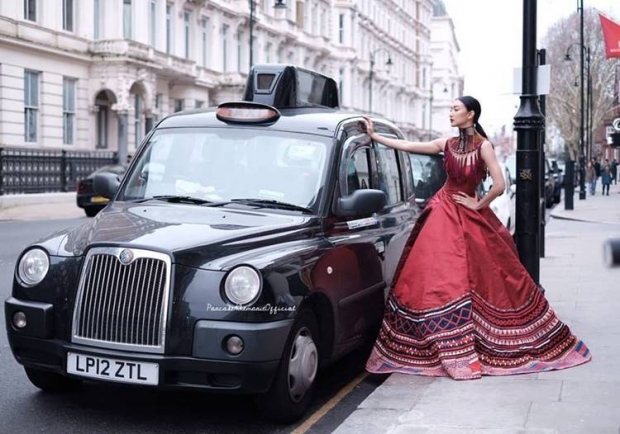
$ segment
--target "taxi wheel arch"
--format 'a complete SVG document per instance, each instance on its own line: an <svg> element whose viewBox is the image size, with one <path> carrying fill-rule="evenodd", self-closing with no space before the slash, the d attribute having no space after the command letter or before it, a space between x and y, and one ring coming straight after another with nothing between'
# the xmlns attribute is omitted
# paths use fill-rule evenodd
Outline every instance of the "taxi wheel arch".
<svg viewBox="0 0 620 434"><path fill-rule="evenodd" d="M60 393L72 391L79 387L82 382L83 381L67 377L57 373L36 368L24 367L26 374L31 383L38 388L46 392L55 393Z"/></svg>
<svg viewBox="0 0 620 434"><path fill-rule="evenodd" d="M286 343L277 373L269 390L265 395L256 396L256 402L259 412L264 419L279 423L293 423L301 418L311 403L313 392L316 384L320 354L320 340L319 327L313 310L306 308L300 311L294 323Z"/></svg>

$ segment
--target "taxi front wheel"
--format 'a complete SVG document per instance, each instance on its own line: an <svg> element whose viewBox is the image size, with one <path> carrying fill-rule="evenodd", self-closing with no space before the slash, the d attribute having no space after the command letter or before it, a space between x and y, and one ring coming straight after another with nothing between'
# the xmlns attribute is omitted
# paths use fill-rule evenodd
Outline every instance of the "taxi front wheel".
<svg viewBox="0 0 620 434"><path fill-rule="evenodd" d="M82 381L67 377L66 377L56 373L48 371L32 368L24 368L28 378L33 385L44 391L52 393L60 393L72 391L79 387Z"/></svg>
<svg viewBox="0 0 620 434"><path fill-rule="evenodd" d="M266 395L258 396L255 402L263 418L280 423L291 423L301 418L307 409L311 401L316 379L319 364L318 341L319 337L317 321L313 313L309 310L305 310L300 313L293 326L283 353L278 372L270 389Z"/></svg>

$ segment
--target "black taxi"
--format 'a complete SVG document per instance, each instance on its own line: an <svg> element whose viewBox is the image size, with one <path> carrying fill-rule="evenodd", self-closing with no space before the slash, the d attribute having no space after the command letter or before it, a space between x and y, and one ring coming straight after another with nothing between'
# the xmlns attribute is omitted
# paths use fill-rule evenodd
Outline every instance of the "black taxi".
<svg viewBox="0 0 620 434"><path fill-rule="evenodd" d="M82 381L104 381L162 388L180 388L255 394L259 408L269 419L288 422L298 419L309 405L318 370L375 337L383 314L385 296L420 208L415 203L411 162L406 154L372 142L363 130L362 115L338 110L338 89L332 78L289 65L256 65L249 74L244 99L208 109L178 113L163 119L146 137L121 181L117 174L101 173L93 180L97 194L112 200L96 217L80 227L56 233L27 247L17 260L11 296L5 301L6 324L11 350L33 384L44 391L57 392L73 388ZM399 138L403 133L387 120L375 119L377 132Z"/></svg>

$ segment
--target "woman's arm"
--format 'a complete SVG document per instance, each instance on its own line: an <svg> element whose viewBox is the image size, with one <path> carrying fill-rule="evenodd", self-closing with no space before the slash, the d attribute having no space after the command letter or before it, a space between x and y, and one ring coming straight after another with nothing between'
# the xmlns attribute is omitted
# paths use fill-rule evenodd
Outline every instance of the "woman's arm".
<svg viewBox="0 0 620 434"><path fill-rule="evenodd" d="M374 130L374 126L372 121L369 117L364 117L366 125L366 131L370 138L375 141L386 146L396 149L412 153L432 154L436 154L444 151L444 147L446 142L446 138L440 139L436 139L429 142L413 142L405 140L395 139L377 135Z"/></svg>
<svg viewBox="0 0 620 434"><path fill-rule="evenodd" d="M492 188L490 190L481 200L477 202L476 210L479 210L488 206L495 198L499 196L505 191L506 187L505 181L494 150L490 142L486 141L481 145L481 155L488 169L493 182Z"/></svg>

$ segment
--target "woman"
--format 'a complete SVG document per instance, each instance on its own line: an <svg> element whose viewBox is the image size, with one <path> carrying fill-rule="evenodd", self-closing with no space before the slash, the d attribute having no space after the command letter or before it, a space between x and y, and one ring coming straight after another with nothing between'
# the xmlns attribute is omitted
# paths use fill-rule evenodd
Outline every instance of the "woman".
<svg viewBox="0 0 620 434"><path fill-rule="evenodd" d="M488 207L492 200L504 191L505 183L492 146L479 123L481 108L477 99L465 95L453 102L450 113L451 125L459 128L459 137L420 143L388 138L375 134L371 119L366 119L367 132L372 139L389 147L416 153L444 153L448 179L420 216L407 243L386 302L386 309L380 332L366 366L370 373L385 373L396 372L432 376L449 376L455 379L475 379L485 375L508 375L566 368L588 362L591 357L589 350L557 317L540 290L519 260L515 245L509 233ZM494 183L489 193L479 200L475 196L475 188L489 173Z"/></svg>
<svg viewBox="0 0 620 434"><path fill-rule="evenodd" d="M609 191L612 179L610 164L605 164L602 169L601 172L602 194L603 195L609 195Z"/></svg>
<svg viewBox="0 0 620 434"><path fill-rule="evenodd" d="M586 183L589 187L590 191L590 195L595 195L596 183L596 173L592 162L590 161L586 164L585 175L585 181Z"/></svg>

